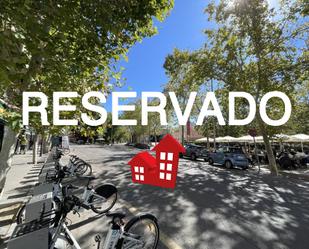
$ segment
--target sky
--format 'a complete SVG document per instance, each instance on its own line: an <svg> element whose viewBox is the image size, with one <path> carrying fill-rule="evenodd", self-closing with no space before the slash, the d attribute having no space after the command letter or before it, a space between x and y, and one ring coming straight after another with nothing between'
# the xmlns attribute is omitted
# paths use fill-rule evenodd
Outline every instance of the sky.
<svg viewBox="0 0 309 249"><path fill-rule="evenodd" d="M174 48L193 50L200 48L204 44L206 37L203 33L203 31L209 24L206 16L203 12L208 2L204 0L196 0L192 1L188 0L175 0L175 5L169 16L162 23L158 22L156 25L158 29L158 34L149 38L146 38L140 43L135 44L130 50L128 54L128 62L123 61L118 64L124 68L123 77L127 79L126 83L123 87L114 89L117 91L135 91L139 94L143 91L161 91L164 84L168 82L163 66L165 58L168 54L172 53ZM111 101L109 97L105 107L109 112L111 109Z"/></svg>
<svg viewBox="0 0 309 249"><path fill-rule="evenodd" d="M123 77L127 79L126 83L123 87L114 89L114 91L136 91L139 98L142 91L161 91L163 87L168 81L163 66L165 59L168 54L172 53L174 48L191 50L192 51L201 48L206 41L206 37L203 32L204 29L209 28L214 24L208 22L206 14L203 13L209 1L205 0L175 0L175 5L170 14L162 23L157 22L158 34L149 38L146 38L140 43L135 44L130 50L128 54L128 62L121 61L118 66L124 68ZM268 0L270 7L278 7L279 0ZM109 96L105 105L106 110L111 112L111 99ZM133 102L131 99L124 102Z"/></svg>

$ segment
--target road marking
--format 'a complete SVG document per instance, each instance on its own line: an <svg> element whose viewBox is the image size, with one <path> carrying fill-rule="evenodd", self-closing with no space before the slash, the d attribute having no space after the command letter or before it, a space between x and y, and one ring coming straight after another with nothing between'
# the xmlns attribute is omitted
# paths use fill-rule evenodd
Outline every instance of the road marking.
<svg viewBox="0 0 309 249"><path fill-rule="evenodd" d="M172 249L183 249L182 247L178 245L175 241L163 232L161 228L160 230L160 240L167 248ZM127 202L122 200L121 201L127 208L132 214L137 215L138 215L138 209Z"/></svg>

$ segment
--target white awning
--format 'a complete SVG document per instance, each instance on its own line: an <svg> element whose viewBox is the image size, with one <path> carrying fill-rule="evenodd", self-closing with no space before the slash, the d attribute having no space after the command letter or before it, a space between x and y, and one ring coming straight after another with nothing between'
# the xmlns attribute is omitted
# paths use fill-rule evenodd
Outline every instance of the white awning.
<svg viewBox="0 0 309 249"><path fill-rule="evenodd" d="M244 136L236 138L236 141L239 142L243 142L252 143L254 142L254 138L252 136L248 135L247 135L245 136ZM256 138L255 136L255 141L258 143L263 143L263 137L261 136L257 136Z"/></svg>
<svg viewBox="0 0 309 249"><path fill-rule="evenodd" d="M196 142L207 142L207 137L203 137L205 138L201 138L194 141ZM213 142L215 140L212 138L208 138L209 140L209 142Z"/></svg>
<svg viewBox="0 0 309 249"><path fill-rule="evenodd" d="M280 133L282 134L276 134L271 138L274 140L285 141L289 139L291 137L288 135L284 134Z"/></svg>
<svg viewBox="0 0 309 249"><path fill-rule="evenodd" d="M288 140L286 141L289 142L309 142L309 135L303 134L298 134L290 136Z"/></svg>
<svg viewBox="0 0 309 249"><path fill-rule="evenodd" d="M223 136L225 137L220 137L216 138L216 142L221 143L237 142L237 138L230 136Z"/></svg>

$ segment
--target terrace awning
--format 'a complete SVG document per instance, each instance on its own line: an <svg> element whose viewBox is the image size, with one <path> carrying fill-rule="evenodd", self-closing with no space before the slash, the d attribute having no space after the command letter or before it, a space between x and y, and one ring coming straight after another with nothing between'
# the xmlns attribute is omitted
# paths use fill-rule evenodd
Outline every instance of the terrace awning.
<svg viewBox="0 0 309 249"><path fill-rule="evenodd" d="M252 136L248 135L244 136L236 138L236 142L245 143L252 143L254 142L254 138ZM256 138L255 136L255 141L258 143L263 143L263 137L261 136L257 136Z"/></svg>
<svg viewBox="0 0 309 249"><path fill-rule="evenodd" d="M298 134L290 136L288 140L286 141L289 142L309 142L309 135L303 134Z"/></svg>
<svg viewBox="0 0 309 249"><path fill-rule="evenodd" d="M299 143L309 142L309 135L303 134L299 134L288 136L290 135L282 134L277 134L273 136L273 140L277 140L286 142ZM216 138L216 142L221 143L227 143L231 142L231 143L235 142L244 143L253 143L254 141L253 137L249 135L245 135L247 136L238 137L238 138L230 136L218 137ZM254 138L257 143L263 143L264 141L262 136L258 136ZM206 137L195 140L195 142L207 142L207 138ZM214 142L214 138L209 138L209 142Z"/></svg>
<svg viewBox="0 0 309 249"><path fill-rule="evenodd" d="M230 136L223 136L225 137L220 137L216 138L216 142L221 143L237 142L237 138Z"/></svg>
<svg viewBox="0 0 309 249"><path fill-rule="evenodd" d="M194 141L196 142L207 142L207 137L203 137L205 138L201 138ZM215 140L212 138L208 138L209 140L209 142L213 142Z"/></svg>

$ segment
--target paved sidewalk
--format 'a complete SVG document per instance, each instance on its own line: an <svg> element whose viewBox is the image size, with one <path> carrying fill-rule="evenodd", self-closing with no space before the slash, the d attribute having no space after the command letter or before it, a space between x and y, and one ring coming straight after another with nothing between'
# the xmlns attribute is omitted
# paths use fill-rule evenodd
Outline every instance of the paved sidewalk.
<svg viewBox="0 0 309 249"><path fill-rule="evenodd" d="M38 179L38 175L45 161L47 154L42 157L38 157L38 164L32 164L32 152L28 151L26 155L14 155L12 161L12 165L8 173L5 185L2 193L0 197L0 248L2 248L4 242L8 239L8 235L13 228L12 224L16 217L17 212L22 204L28 201L32 194L33 186L37 183Z"/></svg>
<svg viewBox="0 0 309 249"><path fill-rule="evenodd" d="M279 168L279 175L284 176L291 179L296 179L300 180L309 181L309 168L307 167L308 168L293 170L283 170ZM259 173L268 175L270 174L270 170L268 166L269 165L261 165L261 172ZM257 171L258 170L258 166L256 166L252 169L248 169L251 170Z"/></svg>

